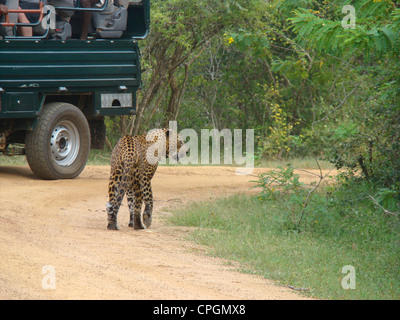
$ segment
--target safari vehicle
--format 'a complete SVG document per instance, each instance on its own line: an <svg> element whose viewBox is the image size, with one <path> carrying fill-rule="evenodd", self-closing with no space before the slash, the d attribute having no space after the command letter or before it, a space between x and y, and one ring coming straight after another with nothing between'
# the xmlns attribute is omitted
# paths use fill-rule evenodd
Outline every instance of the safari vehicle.
<svg viewBox="0 0 400 320"><path fill-rule="evenodd" d="M150 21L150 0L125 0L125 6L120 5L117 0L112 4L107 0L91 8L82 8L77 0L65 5L66 0L52 1L53 6L45 5L44 0L38 0L39 9L14 9L8 5L9 12L0 19L0 74L0 155L25 155L33 172L42 179L71 179L77 177L85 167L90 148L100 149L104 146L106 130L104 116L131 115L135 113L137 91L141 85L140 52L137 41L146 37L149 31ZM92 11L91 26L86 40L79 40L79 13ZM36 13L39 20L28 24L16 21L17 12ZM33 35L26 37L18 35L18 27L33 27ZM70 12L68 20L60 18L62 12ZM55 22L52 14L52 8L55 8Z"/></svg>

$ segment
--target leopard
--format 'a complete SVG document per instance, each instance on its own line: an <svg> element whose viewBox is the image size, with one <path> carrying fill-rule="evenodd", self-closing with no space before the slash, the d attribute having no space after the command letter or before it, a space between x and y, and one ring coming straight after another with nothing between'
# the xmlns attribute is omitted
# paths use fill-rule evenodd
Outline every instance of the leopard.
<svg viewBox="0 0 400 320"><path fill-rule="evenodd" d="M111 156L111 169L108 187L108 201L106 205L106 209L108 217L107 230L119 230L117 219L117 215L123 199L126 194L130 216L129 227L133 227L135 230L148 229L152 223L153 205L153 195L151 181L156 171L161 160L167 158L177 161L186 155L187 150L180 136L175 130L168 128L163 128L159 129L153 129L146 134L133 136L127 135L121 137L113 149ZM141 213L144 202L144 211Z"/></svg>

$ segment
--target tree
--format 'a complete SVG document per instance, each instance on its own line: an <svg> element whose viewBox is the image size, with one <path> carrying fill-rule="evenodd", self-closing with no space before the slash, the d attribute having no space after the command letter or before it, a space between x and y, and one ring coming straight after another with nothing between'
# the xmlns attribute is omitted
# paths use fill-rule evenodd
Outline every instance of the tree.
<svg viewBox="0 0 400 320"><path fill-rule="evenodd" d="M144 116L147 111L147 122L155 115L164 99L167 99L167 109L162 111L165 115L163 122L164 126L170 120L175 120L178 115L180 106L189 75L189 69L214 37L222 32L228 26L238 24L249 19L249 15L260 0L246 0L242 1L228 0L221 1L211 0L200 0L196 1L174 0L169 1L155 0L152 3L152 29L143 51L143 57L146 62L145 67L146 71L145 80L145 85L140 98L137 115L134 119L131 131L136 134L144 129Z"/></svg>
<svg viewBox="0 0 400 320"><path fill-rule="evenodd" d="M334 1L336 9L349 4L354 5L357 21L354 29L343 29L339 13L334 20L304 9L296 10L294 16L291 20L294 25L293 29L297 34L297 41L303 45L311 47L322 55L334 56L337 60L348 61L348 68L357 75L354 81L349 83L352 87L345 99L334 108L324 113L316 122L316 126L323 123L327 128L326 133L329 137L330 146L328 150L331 160L337 163L338 168L344 166L352 170L359 169L365 179L370 180L379 186L394 189L400 197L400 158L399 153L400 141L400 106L399 102L400 84L399 74L400 68L399 56L400 48L400 38L399 34L400 20L400 11L397 2L386 0L379 1L365 0L361 1ZM333 114L336 118L336 123L332 120ZM349 97L355 93L355 97Z"/></svg>

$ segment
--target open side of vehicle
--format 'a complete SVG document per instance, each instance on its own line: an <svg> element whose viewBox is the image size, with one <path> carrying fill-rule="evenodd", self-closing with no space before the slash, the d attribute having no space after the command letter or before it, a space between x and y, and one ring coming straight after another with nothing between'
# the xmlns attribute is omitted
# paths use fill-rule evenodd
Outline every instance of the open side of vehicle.
<svg viewBox="0 0 400 320"><path fill-rule="evenodd" d="M105 0L104 4L88 9L81 8L78 1L75 7L61 6L55 7L56 12L72 12L76 14L88 10L93 12L92 25L87 40L79 40L74 34L73 15L68 21L56 16L56 23L63 28L52 29L49 21L52 9L43 5L41 0L40 11L35 11L39 21L30 24L15 22L10 15L28 11L17 9L9 9L9 14L0 20L0 27L6 30L0 40L0 153L4 155L26 154L29 165L37 176L44 179L65 179L77 177L85 167L90 148L102 149L104 145L106 128L104 122L104 116L133 115L136 109L136 93L141 85L140 53L137 40L145 38L149 31L149 0L131 1L122 5L110 4ZM34 31L31 37L18 36L18 28L28 26L34 29L40 25L39 31ZM125 19L121 24L121 18Z"/></svg>

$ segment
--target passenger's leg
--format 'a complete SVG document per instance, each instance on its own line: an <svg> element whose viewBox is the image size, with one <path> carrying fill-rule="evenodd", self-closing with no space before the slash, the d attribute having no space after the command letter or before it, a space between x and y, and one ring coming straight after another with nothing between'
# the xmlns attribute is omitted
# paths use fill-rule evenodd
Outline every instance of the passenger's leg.
<svg viewBox="0 0 400 320"><path fill-rule="evenodd" d="M18 26L18 32L20 36L32 37L33 34L32 27L24 27L20 26L19 28ZM18 22L21 23L30 23L30 21L29 21L24 13L19 13L18 16Z"/></svg>
<svg viewBox="0 0 400 320"><path fill-rule="evenodd" d="M81 26L81 35L80 39L84 41L87 37L88 32L92 17L92 13L90 12L82 12L81 17L82 21ZM81 6L84 8L90 8L95 4L99 2L99 0L81 0Z"/></svg>

